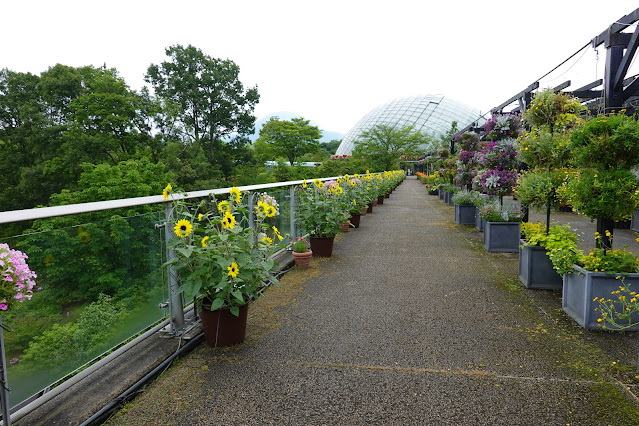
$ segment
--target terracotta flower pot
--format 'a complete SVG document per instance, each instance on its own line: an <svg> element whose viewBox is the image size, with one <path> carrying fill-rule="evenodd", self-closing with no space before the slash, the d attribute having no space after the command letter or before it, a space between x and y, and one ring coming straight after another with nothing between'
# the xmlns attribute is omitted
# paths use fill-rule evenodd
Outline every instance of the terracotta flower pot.
<svg viewBox="0 0 639 426"><path fill-rule="evenodd" d="M378 200L373 200L372 204L373 206L377 206L378 202Z"/></svg>
<svg viewBox="0 0 639 426"><path fill-rule="evenodd" d="M342 224L341 229L343 233L349 232L350 228L350 223L351 222L347 221L346 222Z"/></svg>
<svg viewBox="0 0 639 426"><path fill-rule="evenodd" d="M239 316L234 316L230 311L228 307L219 309L212 311L210 309L211 303L209 299L204 299L202 303L202 310L200 314L202 321L202 325L207 345L213 347L223 347L236 345L241 343L245 340L248 307L248 303L239 307Z"/></svg>
<svg viewBox="0 0 639 426"><path fill-rule="evenodd" d="M361 215L364 216L367 214L368 210L367 206L366 208L365 206L363 209L362 207Z"/></svg>
<svg viewBox="0 0 639 426"><path fill-rule="evenodd" d="M292 254L295 260L296 265L298 268L305 269L309 267L311 257L312 257L313 252L310 250L304 253L300 253L293 251Z"/></svg>

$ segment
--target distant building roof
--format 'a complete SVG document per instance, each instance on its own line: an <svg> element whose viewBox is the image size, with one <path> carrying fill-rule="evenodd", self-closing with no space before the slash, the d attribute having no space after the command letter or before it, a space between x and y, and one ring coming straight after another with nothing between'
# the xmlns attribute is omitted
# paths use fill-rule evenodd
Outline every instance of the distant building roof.
<svg viewBox="0 0 639 426"><path fill-rule="evenodd" d="M335 155L348 155L353 153L355 142L361 133L379 124L406 126L411 125L418 131L430 134L435 137L439 137L450 129L453 121L457 122L459 130L479 119L481 114L480 110L440 95L424 95L403 98L395 100L375 108L361 119L345 136L337 150Z"/></svg>

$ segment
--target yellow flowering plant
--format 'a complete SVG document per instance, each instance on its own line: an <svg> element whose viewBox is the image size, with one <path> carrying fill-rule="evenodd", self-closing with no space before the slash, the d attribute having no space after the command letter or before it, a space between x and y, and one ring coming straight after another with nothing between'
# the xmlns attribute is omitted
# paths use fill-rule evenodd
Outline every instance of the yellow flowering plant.
<svg viewBox="0 0 639 426"><path fill-rule="evenodd" d="M167 225L172 227L176 236L167 243L176 256L166 262L163 267L170 266L179 273L183 290L187 298L196 297L201 295L211 300L211 310L228 307L233 315L239 315L239 307L258 297L265 287L279 283L274 274L277 263L273 261L272 255L284 246L279 243L283 238L278 229L266 223L267 219L278 215L278 207L274 199L263 197L258 198L258 205L254 207L254 225L249 225L249 209L245 203L246 195L234 187L230 191L228 199L218 201L214 195L196 205L188 205L182 197L173 197L173 208L171 218L167 221ZM168 187L164 189L171 197L173 188Z"/></svg>
<svg viewBox="0 0 639 426"><path fill-rule="evenodd" d="M600 326L604 329L624 330L635 326L639 324L639 294L630 288L630 284L625 283L624 277L618 276L616 277L620 282L619 289L611 292L612 298L596 297L592 300L599 303L599 307L594 309L600 313L600 317L597 320Z"/></svg>

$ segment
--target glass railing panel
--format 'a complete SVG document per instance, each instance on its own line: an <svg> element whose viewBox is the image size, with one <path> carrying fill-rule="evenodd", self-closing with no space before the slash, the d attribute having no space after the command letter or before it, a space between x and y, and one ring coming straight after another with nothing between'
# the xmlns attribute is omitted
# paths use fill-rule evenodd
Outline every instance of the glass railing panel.
<svg viewBox="0 0 639 426"><path fill-rule="evenodd" d="M16 305L13 310L2 314L3 322L15 330L5 334L8 379L11 390L10 405L14 406L166 316L169 310L158 308L168 297L162 269L165 245L163 229L154 226L164 221L164 211L123 216L114 216L114 211L91 214L94 220L101 216L105 219L84 223L88 215L78 215L36 221L33 228L21 236L5 239L10 246L27 254L29 267L38 274L36 291L31 301Z"/></svg>

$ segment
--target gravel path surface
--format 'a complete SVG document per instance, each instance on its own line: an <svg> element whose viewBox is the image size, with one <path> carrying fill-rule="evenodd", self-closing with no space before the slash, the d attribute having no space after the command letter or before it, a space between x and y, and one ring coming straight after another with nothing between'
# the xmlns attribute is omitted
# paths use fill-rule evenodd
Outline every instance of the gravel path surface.
<svg viewBox="0 0 639 426"><path fill-rule="evenodd" d="M202 346L185 357L110 420L110 424L243 425L387 424L480 425L639 425L638 384L636 362L639 346L636 334L583 330L561 312L561 292L525 290L517 278L517 254L485 253L480 233L470 227L453 224L453 209L425 191L420 182L410 177L382 204L361 219L361 227L336 239L333 259L313 261L309 271L294 270L282 277L282 285L251 305L247 341L236 347L221 350ZM590 224L572 213L552 216L561 222L576 219L586 236ZM620 241L635 242L632 231L616 231Z"/></svg>

